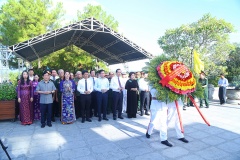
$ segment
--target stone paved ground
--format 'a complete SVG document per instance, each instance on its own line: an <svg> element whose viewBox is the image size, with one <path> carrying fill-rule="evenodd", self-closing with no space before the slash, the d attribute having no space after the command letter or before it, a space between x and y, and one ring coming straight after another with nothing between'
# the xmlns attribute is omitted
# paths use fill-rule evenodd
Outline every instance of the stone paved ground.
<svg viewBox="0 0 240 160"><path fill-rule="evenodd" d="M127 160L137 159L142 160L193 160L240 160L240 106L228 104L220 106L217 101L212 101L209 109L203 108L201 110L211 124L210 128L205 124L194 107L190 107L182 113L185 133L185 136L191 143L185 144L176 139L176 135L172 124L170 124L169 133L169 141L173 143L174 147L170 148L165 146L160 143L158 126L149 140L145 136L146 130L149 120L148 116L138 117L135 119L127 119L114 121L110 115L110 121L106 121L98 122L96 117L91 123L87 122L82 124L79 119L76 123L69 125L63 125L58 122L53 123L53 127L40 128L40 123L36 121L33 125L27 126L22 126L19 121L15 122L3 121L0 122L0 138L9 146L8 151L13 159L22 160L70 160L74 159L89 160L120 160L118 159ZM0 147L0 159L7 159Z"/></svg>

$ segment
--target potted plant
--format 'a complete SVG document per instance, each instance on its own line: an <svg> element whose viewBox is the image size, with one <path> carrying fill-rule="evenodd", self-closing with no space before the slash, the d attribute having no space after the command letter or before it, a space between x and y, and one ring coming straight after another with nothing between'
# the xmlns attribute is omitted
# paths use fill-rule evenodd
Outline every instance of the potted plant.
<svg viewBox="0 0 240 160"><path fill-rule="evenodd" d="M4 82L0 84L0 120L13 119L14 121L15 117L15 105L16 91L16 86L12 84Z"/></svg>

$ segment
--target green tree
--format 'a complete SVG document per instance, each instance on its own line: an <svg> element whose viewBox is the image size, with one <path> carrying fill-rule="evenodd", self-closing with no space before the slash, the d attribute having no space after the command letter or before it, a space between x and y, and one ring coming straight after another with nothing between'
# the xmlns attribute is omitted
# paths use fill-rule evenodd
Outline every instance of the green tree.
<svg viewBox="0 0 240 160"><path fill-rule="evenodd" d="M229 23L222 19L218 19L213 17L209 14L205 14L201 19L196 22L190 23L192 24L183 25L179 27L174 29L170 29L165 32L165 35L159 38L158 42L161 48L163 49L164 53L170 56L175 59L177 59L183 62L190 67L193 65L192 60L193 50L196 50L200 55L202 61L204 61L205 72L212 75L217 75L225 70L224 64L229 54L233 47L229 42L229 33L233 32L233 26Z"/></svg>
<svg viewBox="0 0 240 160"><path fill-rule="evenodd" d="M107 12L102 9L101 5L97 5L97 6L89 4L85 7L84 6L83 12L78 11L77 13L77 17L79 21L88 18L92 17L98 20L103 23L107 26L116 31L118 30L118 24L119 24L117 20L115 20L115 18L111 15L107 14Z"/></svg>
<svg viewBox="0 0 240 160"><path fill-rule="evenodd" d="M3 45L7 45L9 46L29 39L57 28L60 26L60 20L64 13L63 10L62 3L58 3L54 7L52 1L48 0L9 0L1 6L0 19L0 41ZM18 64L17 63L16 57L13 56L9 64L11 68L17 68Z"/></svg>
<svg viewBox="0 0 240 160"><path fill-rule="evenodd" d="M52 1L48 0L9 0L1 7L0 20L0 25L1 43L5 45L12 45L26 40L47 32L48 31L58 28L59 26L60 19L63 15L63 10L62 3L57 3L57 5L53 7Z"/></svg>
<svg viewBox="0 0 240 160"><path fill-rule="evenodd" d="M227 73L227 77L230 82L235 79L238 78L238 81L240 81L240 66L239 68L240 60L240 45L238 44L236 44L235 47L235 49L230 53L228 58L226 62L227 70L226 68Z"/></svg>

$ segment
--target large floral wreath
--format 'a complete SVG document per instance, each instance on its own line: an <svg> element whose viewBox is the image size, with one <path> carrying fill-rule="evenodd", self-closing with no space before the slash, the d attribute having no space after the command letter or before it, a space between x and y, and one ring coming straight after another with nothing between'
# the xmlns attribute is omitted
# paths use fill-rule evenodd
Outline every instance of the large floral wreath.
<svg viewBox="0 0 240 160"><path fill-rule="evenodd" d="M184 95L188 94L192 94L192 96L201 98L203 94L203 91L201 86L195 78L193 72L188 68L181 62L175 61L170 60L170 59L163 55L160 56L155 58L150 61L150 63L148 67L148 71L149 73L148 78L150 85L154 87L157 91L156 99L167 102L172 102L179 99L179 98L183 98Z"/></svg>

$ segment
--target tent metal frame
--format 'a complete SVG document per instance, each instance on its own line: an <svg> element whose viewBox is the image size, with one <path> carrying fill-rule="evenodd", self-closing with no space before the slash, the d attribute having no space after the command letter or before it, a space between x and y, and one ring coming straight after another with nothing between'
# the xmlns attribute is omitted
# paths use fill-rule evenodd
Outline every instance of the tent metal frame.
<svg viewBox="0 0 240 160"><path fill-rule="evenodd" d="M85 45L90 45L97 49L98 50L91 53L94 57L94 55L99 52L103 52L110 56L107 58L101 60L105 61L111 59L116 59L116 60L121 62L122 63L126 62L121 59L121 56L135 53L137 51L134 51L137 50L148 58L152 58L154 56L148 52L141 47L139 46L122 35L118 33L112 29L108 27L99 21L92 17L86 19L79 22L74 23L61 28L33 38L28 40L27 41L16 44L9 47L15 55L21 58L25 61L29 61L20 55L16 53L18 51L27 47L31 47L32 51L36 54L28 57L31 57L36 56L39 60L41 56L41 55L51 51L53 52L57 50L54 49L62 46L66 46L79 44L80 48ZM98 45L91 41L91 39L95 34L100 32L104 33L108 33L112 35L117 38L117 39L111 42L103 47L98 46ZM121 41L127 44L133 48L136 49L131 51L130 51L120 54L120 56L117 56L110 52L106 50L109 47L119 42ZM54 40L54 46L43 51L38 53L33 46L33 45L46 40L55 37ZM74 30L74 31L69 41L56 45L55 44L56 36L72 30ZM92 35L87 39L83 37L81 37L81 34L86 31L94 31ZM80 35L76 38L75 37L77 29L82 31ZM138 58L137 58L133 60L138 60Z"/></svg>

